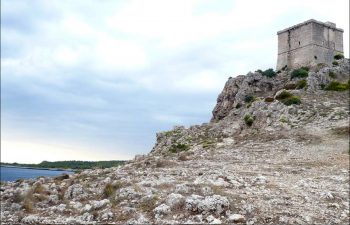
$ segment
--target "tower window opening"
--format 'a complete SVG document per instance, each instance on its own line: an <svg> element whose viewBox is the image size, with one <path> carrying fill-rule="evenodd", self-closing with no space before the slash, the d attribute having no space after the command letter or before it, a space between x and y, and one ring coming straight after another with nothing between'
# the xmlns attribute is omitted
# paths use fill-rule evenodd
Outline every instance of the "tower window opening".
<svg viewBox="0 0 350 225"><path fill-rule="evenodd" d="M301 43L300 42L299 40L299 47Z"/></svg>
<svg viewBox="0 0 350 225"><path fill-rule="evenodd" d="M317 60L317 56L313 56L315 57L313 58Z"/></svg>

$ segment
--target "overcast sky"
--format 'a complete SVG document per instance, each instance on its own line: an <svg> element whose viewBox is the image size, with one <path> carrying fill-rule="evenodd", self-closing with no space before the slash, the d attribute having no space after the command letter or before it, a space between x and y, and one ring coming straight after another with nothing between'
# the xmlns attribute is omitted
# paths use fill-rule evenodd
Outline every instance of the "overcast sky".
<svg viewBox="0 0 350 225"><path fill-rule="evenodd" d="M170 129L175 125L192 125L208 122L217 97L229 76L235 76L259 69L274 68L277 60L277 31L312 18L322 21L331 21L344 30L345 56L349 51L349 1L263 0L220 1L214 0L142 0L138 1L78 0L73 1L63 0L42 1L36 0L1 0L1 162L40 162L44 160L98 160L131 159L135 154L148 153L154 144L156 132Z"/></svg>

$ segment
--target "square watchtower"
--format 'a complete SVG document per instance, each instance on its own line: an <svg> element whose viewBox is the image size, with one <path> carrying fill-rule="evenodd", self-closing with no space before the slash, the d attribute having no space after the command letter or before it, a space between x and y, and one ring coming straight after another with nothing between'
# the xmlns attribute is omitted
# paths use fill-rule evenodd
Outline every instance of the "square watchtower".
<svg viewBox="0 0 350 225"><path fill-rule="evenodd" d="M324 23L312 19L280 31L277 33L278 37L278 51L277 70L279 70L287 65L288 68L298 68L302 66L308 66L323 63L331 65L335 54L339 53L343 53L343 29L337 28L335 23L329 22Z"/></svg>

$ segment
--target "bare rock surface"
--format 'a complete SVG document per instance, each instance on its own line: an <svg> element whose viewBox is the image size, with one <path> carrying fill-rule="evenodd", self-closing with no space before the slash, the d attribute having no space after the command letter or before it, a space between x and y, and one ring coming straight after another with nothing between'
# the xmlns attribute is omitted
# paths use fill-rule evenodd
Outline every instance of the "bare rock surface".
<svg viewBox="0 0 350 225"><path fill-rule="evenodd" d="M290 79L290 71L282 71L273 78L268 78L257 72L229 79L218 99L211 122L186 128L179 126L170 131L158 133L156 145L148 155L138 156L123 166L105 169L84 170L65 179L43 178L4 183L1 187L1 223L6 224L20 223L27 224L69 224L104 223L113 224L178 223L201 224L205 223L216 224L226 223L257 224L347 224L349 220L349 91L328 91L324 88L333 81L345 83L349 80L349 59L339 60L339 66L310 69L306 87L299 89L290 89L292 83L297 83L299 79ZM286 105L283 101L278 99L282 89L300 98L299 104ZM252 124L247 123L248 117L252 117ZM247 95L252 96L247 102ZM329 76L332 71L335 75Z"/></svg>

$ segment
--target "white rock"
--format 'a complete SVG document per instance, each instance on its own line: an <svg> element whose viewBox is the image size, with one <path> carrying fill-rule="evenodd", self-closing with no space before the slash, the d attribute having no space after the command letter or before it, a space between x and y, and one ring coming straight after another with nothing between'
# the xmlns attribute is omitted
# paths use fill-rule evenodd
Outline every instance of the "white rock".
<svg viewBox="0 0 350 225"><path fill-rule="evenodd" d="M229 219L230 222L243 222L245 221L245 217L243 215L237 214L234 214L230 215L228 219Z"/></svg>
<svg viewBox="0 0 350 225"><path fill-rule="evenodd" d="M175 186L175 188L174 192L179 193L187 194L190 190L190 188L185 184L179 184Z"/></svg>
<svg viewBox="0 0 350 225"><path fill-rule="evenodd" d="M178 209L183 207L185 202L185 197L180 194L171 193L171 194L167 196L166 201L166 203L169 207L170 205L170 208L174 209Z"/></svg>
<svg viewBox="0 0 350 225"><path fill-rule="evenodd" d="M261 175L257 177L256 177L253 182L255 184L264 184L268 183L268 181L266 177Z"/></svg>
<svg viewBox="0 0 350 225"><path fill-rule="evenodd" d="M330 199L334 199L334 196L329 192L322 192L321 195L322 198Z"/></svg>
<svg viewBox="0 0 350 225"><path fill-rule="evenodd" d="M192 195L188 198L185 200L185 206L186 210L193 212L199 211L198 210L198 204L202 201L203 197L198 195L194 195L194 194Z"/></svg>
<svg viewBox="0 0 350 225"><path fill-rule="evenodd" d="M87 212L91 210L92 208L93 207L89 204L86 204L82 210L85 212Z"/></svg>
<svg viewBox="0 0 350 225"><path fill-rule="evenodd" d="M148 224L150 223L148 219L142 214L140 214L137 219L133 218L129 220L128 220L126 224Z"/></svg>
<svg viewBox="0 0 350 225"><path fill-rule="evenodd" d="M92 215L87 212L86 212L80 217L82 221L84 221L88 222L93 220L93 215Z"/></svg>
<svg viewBox="0 0 350 225"><path fill-rule="evenodd" d="M169 206L165 204L162 204L160 205L153 210L154 213L160 215L164 215L168 214L171 210Z"/></svg>
<svg viewBox="0 0 350 225"><path fill-rule="evenodd" d="M62 212L66 209L66 204L61 204L56 207L57 211Z"/></svg>
<svg viewBox="0 0 350 225"><path fill-rule="evenodd" d="M101 217L102 222L103 221L107 221L113 219L113 213L110 211L103 213Z"/></svg>
<svg viewBox="0 0 350 225"><path fill-rule="evenodd" d="M83 186L80 184L74 184L70 186L69 186L66 192L65 193L64 197L67 199L69 199L80 198L85 197L85 193L83 189Z"/></svg>
<svg viewBox="0 0 350 225"><path fill-rule="evenodd" d="M201 188L201 193L206 196L211 195L213 195L213 191L209 186L205 186Z"/></svg>
<svg viewBox="0 0 350 225"><path fill-rule="evenodd" d="M21 205L16 203L12 203L11 205L11 209L15 211L19 211L20 210L22 206Z"/></svg>
<svg viewBox="0 0 350 225"><path fill-rule="evenodd" d="M219 195L207 196L204 200L202 196L194 195L192 195L192 196L186 199L186 204L185 206L186 210L194 212L207 213L214 213L218 215L224 213L229 207L229 202L227 198Z"/></svg>
<svg viewBox="0 0 350 225"><path fill-rule="evenodd" d="M128 187L126 188L121 188L119 191L119 196L120 198L133 199L138 198L142 195L141 194L135 191L134 188Z"/></svg>
<svg viewBox="0 0 350 225"><path fill-rule="evenodd" d="M82 207L82 203L78 202L71 201L70 204L74 209L80 209Z"/></svg>
<svg viewBox="0 0 350 225"><path fill-rule="evenodd" d="M228 210L229 206L229 202L227 198L219 195L212 195L214 196L209 196L207 197L202 201L198 204L198 210L201 212L212 212L218 214L218 215L221 214L227 210Z"/></svg>
<svg viewBox="0 0 350 225"><path fill-rule="evenodd" d="M36 215L31 215L24 217L21 221L22 223L33 224L37 224L41 222L42 220L42 218Z"/></svg>
<svg viewBox="0 0 350 225"><path fill-rule="evenodd" d="M93 209L100 209L104 207L110 203L110 200L106 199L102 199L104 200L96 201L95 200L90 202L92 206Z"/></svg>
<svg viewBox="0 0 350 225"><path fill-rule="evenodd" d="M106 183L106 184L111 182L111 178L110 177L106 177L108 178L105 178L103 182Z"/></svg>

